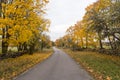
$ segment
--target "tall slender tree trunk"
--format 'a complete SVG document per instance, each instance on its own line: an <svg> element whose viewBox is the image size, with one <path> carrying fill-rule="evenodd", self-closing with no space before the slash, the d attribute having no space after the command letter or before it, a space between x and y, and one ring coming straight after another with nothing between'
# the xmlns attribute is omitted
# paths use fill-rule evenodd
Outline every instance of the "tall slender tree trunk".
<svg viewBox="0 0 120 80"><path fill-rule="evenodd" d="M26 42L22 45L23 47L23 51L28 51L27 45Z"/></svg>
<svg viewBox="0 0 120 80"><path fill-rule="evenodd" d="M88 34L86 34L86 50L88 47Z"/></svg>
<svg viewBox="0 0 120 80"><path fill-rule="evenodd" d="M113 36L114 48L114 49L118 49L118 46L114 37Z"/></svg>
<svg viewBox="0 0 120 80"><path fill-rule="evenodd" d="M35 50L35 44L33 44L35 43L31 44L29 50L29 54L33 54L33 53Z"/></svg>
<svg viewBox="0 0 120 80"><path fill-rule="evenodd" d="M9 45L7 41L7 39L8 39L10 35L8 34L8 30L9 26L5 25L7 26L4 28L2 28L2 53L6 54L4 53L6 53L8 49L8 45ZM3 12L2 11L2 3L5 3L6 5L7 1L8 0L0 0L0 18L6 19L5 18L5 16ZM4 10L5 10L5 9L4 8Z"/></svg>
<svg viewBox="0 0 120 80"><path fill-rule="evenodd" d="M41 41L40 51L41 50L42 52L43 48L43 41Z"/></svg>
<svg viewBox="0 0 120 80"><path fill-rule="evenodd" d="M7 53L9 43L8 45L8 42L6 40L8 36L7 34L6 36L6 29L4 28L1 30L3 31L2 40L2 52L3 54Z"/></svg>
<svg viewBox="0 0 120 80"><path fill-rule="evenodd" d="M120 37L119 39L116 35L115 37L115 34L113 34L113 37L119 41L120 41Z"/></svg>
<svg viewBox="0 0 120 80"><path fill-rule="evenodd" d="M84 48L84 45L82 37L81 38L81 47Z"/></svg>
<svg viewBox="0 0 120 80"><path fill-rule="evenodd" d="M3 54L7 53L8 47L9 43L8 45L7 39L9 38L8 30L9 26L8 28L7 24L5 28L2 28L2 52ZM0 14L4 16L1 16L4 20L5 18L4 14Z"/></svg>
<svg viewBox="0 0 120 80"><path fill-rule="evenodd" d="M18 46L18 52L23 50L21 42Z"/></svg>
<svg viewBox="0 0 120 80"><path fill-rule="evenodd" d="M99 41L100 49L103 49L103 47L101 35L102 34L98 33Z"/></svg>
<svg viewBox="0 0 120 80"><path fill-rule="evenodd" d="M108 38L112 51L114 48L112 44L112 42L109 35Z"/></svg>

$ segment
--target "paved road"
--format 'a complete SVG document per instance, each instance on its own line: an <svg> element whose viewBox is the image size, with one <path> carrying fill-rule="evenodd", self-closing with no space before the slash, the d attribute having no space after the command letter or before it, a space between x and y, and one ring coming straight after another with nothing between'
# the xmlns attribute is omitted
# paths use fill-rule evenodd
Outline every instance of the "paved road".
<svg viewBox="0 0 120 80"><path fill-rule="evenodd" d="M77 65L75 61L72 59L66 54L62 51L56 48L54 48L54 54L48 59L43 62L38 64L39 65L34 66L34 67L23 74L19 76L15 79L13 80L93 80L93 79L81 66Z"/></svg>

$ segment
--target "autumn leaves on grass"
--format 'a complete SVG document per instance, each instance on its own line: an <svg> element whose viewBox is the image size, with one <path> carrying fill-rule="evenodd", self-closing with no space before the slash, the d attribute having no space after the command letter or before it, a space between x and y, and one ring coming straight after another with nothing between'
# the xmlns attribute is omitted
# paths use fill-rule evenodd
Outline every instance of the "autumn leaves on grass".
<svg viewBox="0 0 120 80"><path fill-rule="evenodd" d="M15 58L3 59L5 60L0 61L0 80L12 80L12 78L19 74L20 74L26 70L30 68L36 64L40 62L41 62L49 57L52 53L52 51L46 51L48 52L39 53L35 53L32 55L28 55L28 54Z"/></svg>
<svg viewBox="0 0 120 80"><path fill-rule="evenodd" d="M107 55L94 52L85 51L79 52L81 51L76 51L74 52L70 50L65 50L67 54L68 53L74 60L75 58L75 61L81 65L89 72L94 76L96 80L119 80L120 78L120 57Z"/></svg>

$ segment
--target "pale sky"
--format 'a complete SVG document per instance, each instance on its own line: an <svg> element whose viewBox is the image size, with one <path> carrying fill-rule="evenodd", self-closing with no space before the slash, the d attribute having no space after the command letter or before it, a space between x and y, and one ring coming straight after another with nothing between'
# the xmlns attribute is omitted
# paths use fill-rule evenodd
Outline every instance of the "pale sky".
<svg viewBox="0 0 120 80"><path fill-rule="evenodd" d="M49 34L51 38L52 41L54 41L59 38L65 35L65 33L66 29L70 27L72 25L73 25L78 21L82 20L83 15L84 17L85 12L85 8L89 5L96 1L97 0L50 0L50 2L47 6L47 18L51 20L51 25L49 31L50 31Z"/></svg>

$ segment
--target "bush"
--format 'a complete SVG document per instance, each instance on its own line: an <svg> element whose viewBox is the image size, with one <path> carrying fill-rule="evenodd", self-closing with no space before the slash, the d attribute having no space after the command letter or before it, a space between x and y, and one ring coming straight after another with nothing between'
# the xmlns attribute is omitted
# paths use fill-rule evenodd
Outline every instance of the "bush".
<svg viewBox="0 0 120 80"><path fill-rule="evenodd" d="M101 53L107 54L110 55L115 55L120 56L120 50L116 50L106 49L99 49L98 52Z"/></svg>
<svg viewBox="0 0 120 80"><path fill-rule="evenodd" d="M0 59L4 59L11 58L15 58L21 56L26 53L28 52L24 51L22 52L9 52L5 54L1 54L0 57Z"/></svg>

